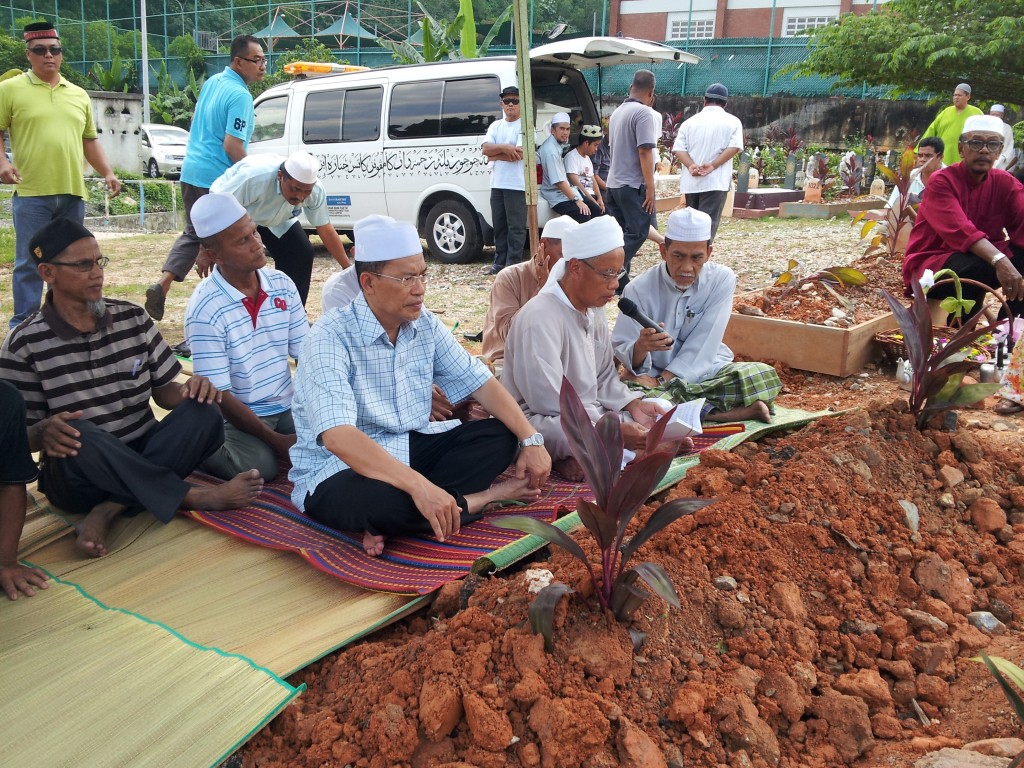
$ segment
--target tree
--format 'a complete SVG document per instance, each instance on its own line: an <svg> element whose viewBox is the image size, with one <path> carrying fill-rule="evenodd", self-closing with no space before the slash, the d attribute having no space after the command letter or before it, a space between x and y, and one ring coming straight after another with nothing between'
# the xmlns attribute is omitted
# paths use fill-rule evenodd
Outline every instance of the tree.
<svg viewBox="0 0 1024 768"><path fill-rule="evenodd" d="M502 26L511 16L513 6L509 5L496 20L478 46L472 0L461 0L461 7L453 22L435 18L418 2L416 2L424 17L417 22L423 37L419 51L410 41L394 41L378 37L377 44L391 51L396 61L403 64L409 64L440 61L446 58L452 60L483 57L487 55L488 48Z"/></svg>
<svg viewBox="0 0 1024 768"><path fill-rule="evenodd" d="M167 53L168 57L180 60L193 75L198 78L203 76L205 72L205 55L195 42L192 37L183 35L176 38L169 43Z"/></svg>
<svg viewBox="0 0 1024 768"><path fill-rule="evenodd" d="M1024 0L894 0L865 15L848 14L834 22L811 32L810 54L805 61L786 69L799 75L814 75L839 78L834 87L858 86L865 82L874 86L891 86L894 96L923 91L951 94L958 82L970 82L977 98L1018 104L1024 102L1024 58L1020 54L1020 40L1024 38Z"/></svg>

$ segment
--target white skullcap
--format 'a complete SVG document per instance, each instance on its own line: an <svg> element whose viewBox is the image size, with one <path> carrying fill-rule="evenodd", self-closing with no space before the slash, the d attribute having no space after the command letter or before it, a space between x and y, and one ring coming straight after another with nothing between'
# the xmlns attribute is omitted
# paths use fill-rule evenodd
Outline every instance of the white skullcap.
<svg viewBox="0 0 1024 768"><path fill-rule="evenodd" d="M189 216L196 234L200 238L208 238L225 230L241 219L248 212L233 195L225 193L215 193L211 192L199 198L193 205Z"/></svg>
<svg viewBox="0 0 1024 768"><path fill-rule="evenodd" d="M550 123L552 126L558 124L567 123L571 123L570 116L565 112L558 112L551 118Z"/></svg>
<svg viewBox="0 0 1024 768"><path fill-rule="evenodd" d="M545 225L541 234L541 238L556 240L562 240L567 232L577 226L577 222L567 215L561 215L550 219Z"/></svg>
<svg viewBox="0 0 1024 768"><path fill-rule="evenodd" d="M1001 114L1005 114L1005 109L1004 105L1000 104L995 104L990 107L990 112L997 112Z"/></svg>
<svg viewBox="0 0 1024 768"><path fill-rule="evenodd" d="M969 84L965 83L959 83L954 90L960 90L969 95L973 94L972 93L972 88Z"/></svg>
<svg viewBox="0 0 1024 768"><path fill-rule="evenodd" d="M562 242L563 258L552 267L545 287L550 286L563 278L570 260L587 260L599 257L611 251L624 246L624 239L622 230L615 218L609 215L596 216L584 223L571 227L563 233Z"/></svg>
<svg viewBox="0 0 1024 768"><path fill-rule="evenodd" d="M671 212L665 233L665 238L674 242L683 242L687 243L706 242L711 239L712 223L711 216L697 209L688 207Z"/></svg>
<svg viewBox="0 0 1024 768"><path fill-rule="evenodd" d="M320 164L317 159L307 152L297 151L288 156L284 163L284 167L288 175L298 182L305 184L315 184L318 179L318 175L320 168Z"/></svg>
<svg viewBox="0 0 1024 768"><path fill-rule="evenodd" d="M422 254L423 248L418 234L413 224L409 222L400 222L388 216L371 215L357 222L354 227L355 249L355 260L362 262L383 262Z"/></svg>
<svg viewBox="0 0 1024 768"><path fill-rule="evenodd" d="M974 131L983 131L1001 134L1003 122L1000 118L988 115L972 115L965 120L963 131L964 134Z"/></svg>

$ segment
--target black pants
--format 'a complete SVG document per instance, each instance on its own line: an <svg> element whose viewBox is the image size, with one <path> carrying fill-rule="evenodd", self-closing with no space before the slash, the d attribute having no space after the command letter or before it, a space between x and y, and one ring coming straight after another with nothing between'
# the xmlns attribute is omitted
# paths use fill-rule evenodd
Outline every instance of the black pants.
<svg viewBox="0 0 1024 768"><path fill-rule="evenodd" d="M465 495L486 490L513 460L517 446L517 439L499 420L491 418L470 422L440 434L410 433L410 467L453 496L460 507L462 524L478 519L480 515L469 515ZM388 483L359 475L353 469L346 469L320 483L313 494L307 495L304 505L305 512L320 522L337 530L359 532L367 531L375 535L428 535L433 533L429 523L417 509L410 495Z"/></svg>
<svg viewBox="0 0 1024 768"><path fill-rule="evenodd" d="M490 198L495 247L494 267L503 268L522 261L527 235L527 209L524 191L492 188Z"/></svg>
<svg viewBox="0 0 1024 768"><path fill-rule="evenodd" d="M607 213L615 218L623 230L625 257L624 267L628 273L620 280L619 294L628 282L632 259L648 236L651 226L657 226L656 212L649 213L642 207L647 193L645 185L638 187L608 188L605 198Z"/></svg>
<svg viewBox="0 0 1024 768"><path fill-rule="evenodd" d="M66 512L83 515L102 502L113 502L127 505L130 513L147 509L163 522L171 521L191 487L183 479L190 474L223 443L223 416L217 407L188 400L176 407L142 437L127 444L87 420L68 422L80 432L78 455L61 458L45 457L39 486L52 503Z"/></svg>
<svg viewBox="0 0 1024 768"><path fill-rule="evenodd" d="M711 237L709 243L714 240L720 221L723 208L729 191L712 190L685 194L686 203L687 207L693 208L707 214L712 221Z"/></svg>
<svg viewBox="0 0 1024 768"><path fill-rule="evenodd" d="M552 210L561 215L566 215L580 223L584 223L598 216L604 215L604 212L597 205L584 200L589 210L589 215L583 214L575 201L565 201L556 205L552 206Z"/></svg>
<svg viewBox="0 0 1024 768"><path fill-rule="evenodd" d="M29 449L26 425L26 410L23 398L19 391L8 382L0 380L0 484L10 485L28 483L37 477L37 468Z"/></svg>
<svg viewBox="0 0 1024 768"><path fill-rule="evenodd" d="M973 254L956 252L952 254L944 263L943 268L950 269L961 278L972 279L994 288L1000 288L995 267ZM962 294L964 299L974 300L976 303L968 317L972 316L982 309L981 303L985 290L968 284L962 284ZM939 299L955 295L955 284L949 283L932 288L928 293L928 299ZM1019 272L1024 273L1024 249L1011 244L1011 262ZM1024 315L1024 301L1007 302L1014 317ZM1000 316L1006 313L1001 312Z"/></svg>
<svg viewBox="0 0 1024 768"><path fill-rule="evenodd" d="M270 255L274 260L276 268L287 275L295 284L304 307L309 291L314 256L313 247L299 221L295 221L280 239L264 226L258 226L257 230Z"/></svg>

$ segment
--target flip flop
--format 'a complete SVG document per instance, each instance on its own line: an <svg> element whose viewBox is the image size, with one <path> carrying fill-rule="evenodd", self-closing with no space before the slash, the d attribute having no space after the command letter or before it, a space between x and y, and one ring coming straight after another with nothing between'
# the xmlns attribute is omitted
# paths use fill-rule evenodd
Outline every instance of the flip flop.
<svg viewBox="0 0 1024 768"><path fill-rule="evenodd" d="M1024 411L1024 405L1008 399L1002 398L993 408L994 412L1000 415L1010 415Z"/></svg>

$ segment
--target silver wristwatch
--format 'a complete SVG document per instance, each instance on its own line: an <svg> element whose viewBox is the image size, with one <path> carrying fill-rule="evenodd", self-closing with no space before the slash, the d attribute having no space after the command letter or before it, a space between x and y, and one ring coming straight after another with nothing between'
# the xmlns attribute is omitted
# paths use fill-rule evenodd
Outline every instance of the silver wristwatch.
<svg viewBox="0 0 1024 768"><path fill-rule="evenodd" d="M537 432L524 439L519 441L518 445L520 449L533 446L543 446L545 441L543 436L541 433Z"/></svg>

